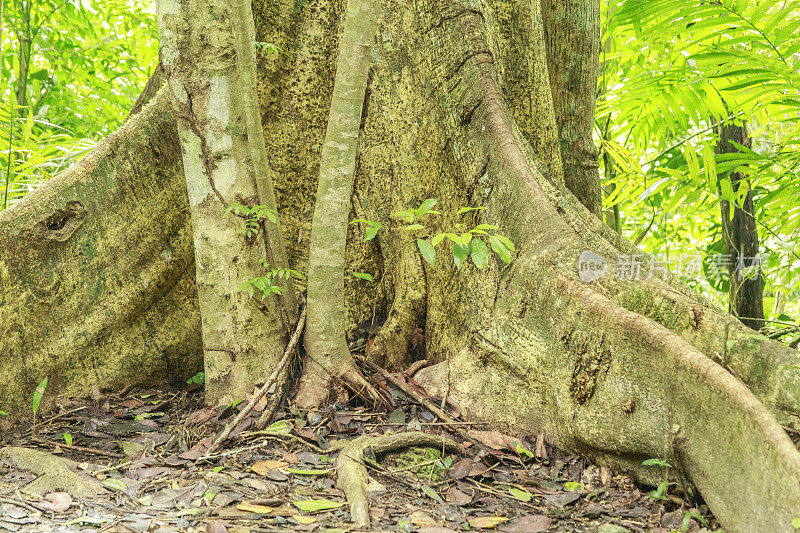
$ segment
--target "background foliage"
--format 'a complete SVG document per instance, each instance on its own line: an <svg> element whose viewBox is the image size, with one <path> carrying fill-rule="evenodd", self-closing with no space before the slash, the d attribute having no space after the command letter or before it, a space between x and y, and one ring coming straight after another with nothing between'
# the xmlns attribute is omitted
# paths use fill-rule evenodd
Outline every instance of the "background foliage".
<svg viewBox="0 0 800 533"><path fill-rule="evenodd" d="M726 176L733 170L747 174L754 190L755 212L765 263L765 312L776 328L793 327L798 317L799 286L797 237L800 220L798 129L800 114L799 50L800 2L793 0L606 0L603 13L604 41L596 118L597 139L602 151L606 209L617 206L622 233L651 253L659 254L685 281L722 306L727 306L726 282L714 273L713 261L722 250L719 198L741 202L733 192ZM745 122L753 144L737 154L715 155L716 125L722 121Z"/></svg>
<svg viewBox="0 0 800 533"><path fill-rule="evenodd" d="M157 62L158 46L154 16L149 2L140 0L4 0L2 12L2 34L0 42L0 92L2 103L0 107L0 169L1 173L0 208L12 204L34 187L67 167L93 146L95 142L120 126Z"/></svg>

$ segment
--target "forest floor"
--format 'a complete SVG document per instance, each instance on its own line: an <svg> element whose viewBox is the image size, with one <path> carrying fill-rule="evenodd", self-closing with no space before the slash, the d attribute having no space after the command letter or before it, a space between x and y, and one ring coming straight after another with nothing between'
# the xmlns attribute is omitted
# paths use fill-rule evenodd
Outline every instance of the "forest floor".
<svg viewBox="0 0 800 533"><path fill-rule="evenodd" d="M323 412L301 413L287 406L277 410L267 431L252 431L253 417L245 418L218 453L203 458L213 436L231 420L244 403L223 409L204 408L201 386L191 385L175 390L140 390L63 405L33 426L23 425L0 437L0 531L77 531L130 532L205 531L209 533L282 530L332 532L353 530L344 494L338 487L334 459L337 440L411 430L449 436L465 447L466 456L456 456L431 448L409 448L364 462L373 478L369 485L371 531L414 531L436 533L483 529L505 532L693 532L719 529L705 505L694 507L671 492L681 493L677 484L663 500L650 496L651 487L639 487L628 477L588 463L584 458L554 449L536 435L507 436L464 421L446 426L429 410L384 380L384 390L390 391L396 406L391 412L375 412L364 407L338 404ZM254 412L254 418L267 406L262 402Z"/></svg>

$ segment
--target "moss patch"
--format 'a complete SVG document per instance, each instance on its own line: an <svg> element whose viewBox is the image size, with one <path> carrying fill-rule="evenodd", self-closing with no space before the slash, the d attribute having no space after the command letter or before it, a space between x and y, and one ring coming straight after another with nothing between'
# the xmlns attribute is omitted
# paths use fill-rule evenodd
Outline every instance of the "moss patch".
<svg viewBox="0 0 800 533"><path fill-rule="evenodd" d="M388 454L385 460L386 466L396 470L402 470L401 474L412 476L427 482L431 482L440 481L446 479L449 468L446 467L442 460L441 450L433 448L411 447L400 453L392 454Z"/></svg>
<svg viewBox="0 0 800 533"><path fill-rule="evenodd" d="M680 332L687 329L695 323L695 315L691 309L684 309L678 303L660 296L655 296L647 287L636 287L621 294L621 305L629 310L648 317L674 332Z"/></svg>

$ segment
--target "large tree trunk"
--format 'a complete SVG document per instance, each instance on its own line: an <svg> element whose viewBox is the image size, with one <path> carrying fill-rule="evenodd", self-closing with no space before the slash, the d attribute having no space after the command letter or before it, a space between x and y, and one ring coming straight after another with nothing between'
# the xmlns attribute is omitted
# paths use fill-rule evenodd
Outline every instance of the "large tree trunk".
<svg viewBox="0 0 800 533"><path fill-rule="evenodd" d="M375 274L376 286L347 275L345 291L350 328L376 313L389 315L386 338L402 349L414 324L424 325L427 357L438 363L417 375L431 391L448 391L472 416L521 431L544 431L553 442L648 478L639 463L650 456L669 459L700 491L729 531L788 531L800 505L800 455L779 424L794 425L800 408L797 352L755 334L732 316L715 309L674 279L618 279L613 270L636 251L595 217L565 188L539 0L494 0L474 5L452 0L383 1L373 74L369 83L351 214L383 224L388 230L366 243L352 230L347 249L347 271ZM0 380L0 409L20 413L39 379L52 376L48 394L73 395L85 387L158 381L174 368L177 356L185 357L183 375L197 369L200 347L188 209L175 130L163 94L73 171L51 183L0 216L0 363L7 371ZM336 0L255 2L257 40L277 44L290 54L259 59L262 120L291 266L306 273L313 202L321 147L332 91L342 5ZM460 206L484 206L474 221L496 224L517 244L517 254L511 266L499 262L482 271L470 266L457 270L442 252L434 267L408 251L391 213L418 205L424 198L438 198L444 228ZM606 273L590 284L577 259L584 251ZM395 348L391 364L402 365L410 356Z"/></svg>
<svg viewBox="0 0 800 533"><path fill-rule="evenodd" d="M246 1L157 0L161 64L168 76L167 91L171 96L177 122L192 221L198 297L201 316L207 402L225 405L248 394L255 382L264 381L280 359L289 335L295 304L293 288L287 276L265 276L270 271L286 271L288 265L276 210L277 208L256 101L256 76L253 60L255 37L250 6ZM264 281L259 291L243 288L259 277Z"/></svg>

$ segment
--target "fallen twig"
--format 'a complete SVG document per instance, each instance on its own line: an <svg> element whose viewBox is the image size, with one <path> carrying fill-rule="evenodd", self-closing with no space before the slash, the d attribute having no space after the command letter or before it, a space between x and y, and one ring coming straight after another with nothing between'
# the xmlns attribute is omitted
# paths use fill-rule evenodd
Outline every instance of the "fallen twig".
<svg viewBox="0 0 800 533"><path fill-rule="evenodd" d="M400 378L368 360L365 357L366 364L373 370L377 372L405 393L428 409L437 417L444 422L446 426L463 438L472 440L466 432L457 426L464 424L457 421L444 411L444 410L437 406L427 397L415 390Z"/></svg>
<svg viewBox="0 0 800 533"><path fill-rule="evenodd" d="M71 445L41 438L31 438L32 441L40 444L47 445L86 453L120 459L125 458L124 454L117 453L94 448L85 447L76 445Z"/></svg>
<svg viewBox="0 0 800 533"><path fill-rule="evenodd" d="M223 430L214 441L204 455L199 459L206 459L217 450L230 434L238 425L252 410L262 397L265 395L275 382L283 369L287 365L297 346L305 325L307 311L305 306L301 314L294 332L289 342L282 358L278 363L276 367L265 383L245 407Z"/></svg>
<svg viewBox="0 0 800 533"><path fill-rule="evenodd" d="M47 509L35 506L25 501L14 498L4 497L0 497L0 503L9 504L24 508L34 513L40 514Z"/></svg>
<svg viewBox="0 0 800 533"><path fill-rule="evenodd" d="M422 427L454 426L485 426L490 425L486 422L417 422ZM373 423L365 424L365 428L370 428L384 426L408 426L410 422L396 423L384 422L386 423Z"/></svg>
<svg viewBox="0 0 800 533"><path fill-rule="evenodd" d="M134 461L126 461L120 464L107 467L97 470L91 472L93 475L105 473L117 470L119 470L131 465Z"/></svg>
<svg viewBox="0 0 800 533"><path fill-rule="evenodd" d="M415 362L407 369L405 373L412 378L420 369L429 365L431 363L427 359L423 359Z"/></svg>
<svg viewBox="0 0 800 533"><path fill-rule="evenodd" d="M39 429L44 428L46 425L55 420L69 415L88 408L88 406L81 406L52 416L51 416L43 420L39 423ZM27 436L33 433L33 429L32 427L23 432L22 437Z"/></svg>
<svg viewBox="0 0 800 533"><path fill-rule="evenodd" d="M311 443L301 438L294 435L272 434L267 434L263 431L257 431L241 434L242 437L257 435L263 435L265 440L258 443L215 454L206 454L197 461L207 461L225 457L234 456L245 452L254 450L265 447L269 444L268 440L277 440L284 441L288 439L301 445L306 447L316 453L324 454L326 451Z"/></svg>
<svg viewBox="0 0 800 533"><path fill-rule="evenodd" d="M285 440L287 439L300 444L308 448L316 453L327 453L326 451L308 440L300 436L289 434L280 434L263 430L256 430L242 433L241 437L258 436L264 436L276 440Z"/></svg>

